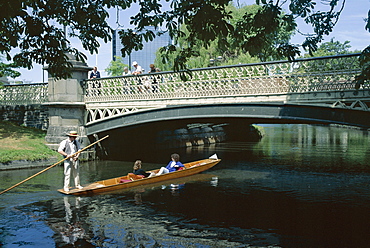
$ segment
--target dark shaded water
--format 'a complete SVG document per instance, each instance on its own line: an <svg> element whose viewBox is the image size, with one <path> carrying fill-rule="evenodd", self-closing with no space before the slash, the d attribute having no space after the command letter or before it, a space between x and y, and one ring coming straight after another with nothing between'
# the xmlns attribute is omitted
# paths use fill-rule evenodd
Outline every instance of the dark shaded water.
<svg viewBox="0 0 370 248"><path fill-rule="evenodd" d="M266 135L260 143L233 142L195 148L178 150L184 162L203 158L217 153L222 162L207 172L184 179L139 189L89 197L63 196L55 191L62 186L62 167L55 168L0 196L0 246L7 247L214 247L368 247L370 242L370 138L368 133L363 131L330 127L299 125L265 126ZM133 162L102 161L83 164L81 168L82 184L131 172ZM34 170L0 171L0 189L5 189L39 171ZM168 162L169 156L173 151L157 150L151 153L145 151L144 165L146 169L156 168Z"/></svg>

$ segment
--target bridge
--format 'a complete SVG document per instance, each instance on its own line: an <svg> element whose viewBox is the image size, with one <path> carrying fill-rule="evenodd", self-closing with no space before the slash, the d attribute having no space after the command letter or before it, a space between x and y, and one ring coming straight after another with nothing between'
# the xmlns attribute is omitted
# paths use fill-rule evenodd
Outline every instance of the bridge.
<svg viewBox="0 0 370 248"><path fill-rule="evenodd" d="M111 129L151 122L155 122L175 120L203 120L215 122L222 122L226 119L241 118L247 118L256 123L332 123L357 126L368 128L370 124L370 85L364 85L360 90L355 90L354 76L360 72L358 60L359 54L351 55L324 57L309 59L300 59L294 62L284 61L197 69L191 71L191 78L184 82L180 78L180 73L161 73L109 78L97 80L87 80L84 85L86 90L85 100L86 106L85 126L88 134L95 133Z"/></svg>
<svg viewBox="0 0 370 248"><path fill-rule="evenodd" d="M61 132L61 126L65 129L73 127L88 136L110 131L110 130L163 122L183 124L195 122L212 123L216 124L243 120L252 123L292 123L337 124L370 128L370 83L362 85L359 89L355 89L354 76L360 73L359 54L352 54L315 58L305 58L294 61L280 61L205 68L190 70L188 74L184 72L160 72L153 74L146 74L86 80L87 71L92 68L77 61L73 62L75 70L72 80L59 80L49 79L48 85L42 84L3 87L0 93L1 106L39 104L48 108L49 118L48 136L53 136L55 132ZM189 76L187 81L181 80L181 75Z"/></svg>

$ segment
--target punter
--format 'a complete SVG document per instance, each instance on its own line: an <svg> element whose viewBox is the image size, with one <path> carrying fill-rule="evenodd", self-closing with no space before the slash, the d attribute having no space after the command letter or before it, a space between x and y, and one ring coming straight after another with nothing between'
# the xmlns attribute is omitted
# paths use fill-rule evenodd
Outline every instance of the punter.
<svg viewBox="0 0 370 248"><path fill-rule="evenodd" d="M75 131L71 131L67 134L68 138L62 141L59 146L58 151L58 152L66 158L67 157L69 158L64 161L64 190L65 192L69 192L70 180L71 173L74 180L75 186L78 190L84 188L80 185L79 170L79 163L78 158L80 153L77 154L73 156L70 155L72 155L78 151L81 150L81 146L80 142L76 139L78 137L78 133Z"/></svg>

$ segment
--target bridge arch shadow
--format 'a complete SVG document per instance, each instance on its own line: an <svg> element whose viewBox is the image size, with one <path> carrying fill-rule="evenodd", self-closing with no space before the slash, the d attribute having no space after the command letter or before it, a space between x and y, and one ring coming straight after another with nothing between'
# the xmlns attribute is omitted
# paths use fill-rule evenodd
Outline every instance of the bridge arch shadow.
<svg viewBox="0 0 370 248"><path fill-rule="evenodd" d="M349 110L349 109L314 106L280 103L255 103L213 104L170 106L155 109L145 110L128 113L87 124L86 131L90 137L94 134L98 134L98 136L110 135L109 144L105 145L110 156L115 153L118 157L110 157L119 160L119 155L123 152L130 153L133 159L137 156L142 156L143 152L152 149L157 145L156 139L159 132L170 129L174 130L181 128L193 123L210 124L215 125L226 124L226 133L231 139L244 137L248 137L249 125L254 124L331 124L348 125L369 128L370 112Z"/></svg>
<svg viewBox="0 0 370 248"><path fill-rule="evenodd" d="M235 122L245 120L249 123L275 123L294 124L298 123L303 124L334 124L354 126L365 128L370 128L370 112L349 110L349 109L293 104L281 103L278 102L274 103L233 103L192 105L170 106L159 108L139 111L113 116L113 117L87 124L86 129L87 135L90 135L103 132L108 132L113 129L126 128L152 123L167 122L188 123L194 121L199 122L199 121L216 123Z"/></svg>

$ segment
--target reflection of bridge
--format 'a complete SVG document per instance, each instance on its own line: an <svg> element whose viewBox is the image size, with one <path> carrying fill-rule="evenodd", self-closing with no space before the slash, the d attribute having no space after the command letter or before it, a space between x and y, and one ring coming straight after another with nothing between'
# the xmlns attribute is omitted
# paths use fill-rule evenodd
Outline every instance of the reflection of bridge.
<svg viewBox="0 0 370 248"><path fill-rule="evenodd" d="M191 121L221 123L227 120L249 119L251 123L333 123L370 128L370 84L362 85L360 89L355 90L354 76L360 72L358 58L359 54L325 57L310 59L300 59L294 62L283 61L198 69L191 71L192 77L184 83L180 78L180 73L168 72L130 76L106 78L95 80L83 80L89 68L78 65L76 71L85 70L82 76L77 76L82 84L62 80L58 81L49 80L49 85L12 86L2 89L0 99L2 105L43 104L48 107L51 123L55 120L54 127L64 126L68 129L72 126L83 127L85 134L89 135L117 128L164 121L173 121L186 122ZM72 109L80 109L76 112L69 113ZM74 117L78 122L71 121Z"/></svg>

